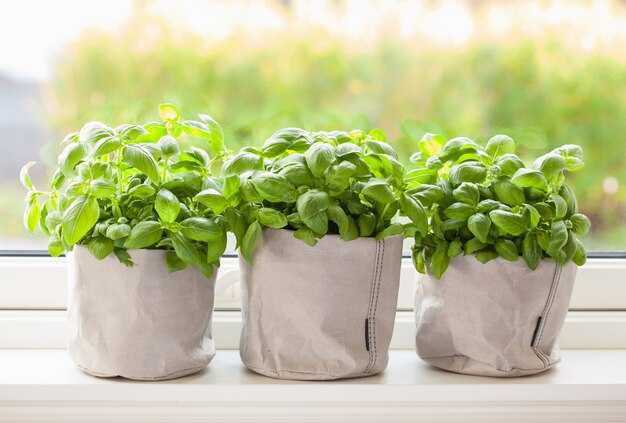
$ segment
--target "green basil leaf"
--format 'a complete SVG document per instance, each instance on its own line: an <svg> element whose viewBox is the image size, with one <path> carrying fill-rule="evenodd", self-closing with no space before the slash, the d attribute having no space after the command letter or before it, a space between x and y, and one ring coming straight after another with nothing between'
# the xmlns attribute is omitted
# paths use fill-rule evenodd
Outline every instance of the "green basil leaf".
<svg viewBox="0 0 626 423"><path fill-rule="evenodd" d="M321 177L326 169L335 161L334 150L332 146L323 142L315 142L304 154L307 165L315 177Z"/></svg>
<svg viewBox="0 0 626 423"><path fill-rule="evenodd" d="M113 152L119 149L122 144L119 138L115 136L107 136L107 137L100 139L96 144L93 151L92 155L94 158L98 158L102 156Z"/></svg>
<svg viewBox="0 0 626 423"><path fill-rule="evenodd" d="M162 227L160 223L155 221L143 221L134 226L131 230L124 243L124 247L128 249L141 249L152 246L161 240L163 233Z"/></svg>
<svg viewBox="0 0 626 423"><path fill-rule="evenodd" d="M586 262L586 251L584 247L581 242L577 239L576 240L576 250L572 260L576 265L581 266L585 264Z"/></svg>
<svg viewBox="0 0 626 423"><path fill-rule="evenodd" d="M474 152L481 148L472 140L468 138L464 137L456 137L446 142L441 151L439 155L441 161L444 162L450 160L456 160L462 153ZM473 182L478 182L476 181L470 181Z"/></svg>
<svg viewBox="0 0 626 423"><path fill-rule="evenodd" d="M568 208L566 201L560 195L556 194L551 194L551 198L555 205L555 218L558 219L564 218L567 214Z"/></svg>
<svg viewBox="0 0 626 423"><path fill-rule="evenodd" d="M195 198L204 205L215 214L221 214L225 210L228 205L226 198L216 190L211 188L204 190L197 194Z"/></svg>
<svg viewBox="0 0 626 423"><path fill-rule="evenodd" d="M259 222L255 220L248 228L243 238L242 243L240 247L241 253L245 260L252 264L252 258L254 251L261 239L262 235L262 228Z"/></svg>
<svg viewBox="0 0 626 423"><path fill-rule="evenodd" d="M451 242L450 243L447 251L447 255L451 258L455 257L459 255L463 252L463 245L461 241L462 240L456 239Z"/></svg>
<svg viewBox="0 0 626 423"><path fill-rule="evenodd" d="M404 233L404 226L400 223L393 223L383 230L376 235L375 239L380 240L387 237L398 235L400 235Z"/></svg>
<svg viewBox="0 0 626 423"><path fill-rule="evenodd" d="M210 242L206 245L207 249L207 263L219 263L220 258L224 253L226 249L227 245L227 239L226 235L222 230L222 235L218 238Z"/></svg>
<svg viewBox="0 0 626 423"><path fill-rule="evenodd" d="M211 138L212 134L210 128L203 122L194 121L190 120L180 121L180 123L184 132L188 135L199 138Z"/></svg>
<svg viewBox="0 0 626 423"><path fill-rule="evenodd" d="M275 228L282 228L288 225L287 219L284 214L277 210L263 207L258 210L257 214L260 224L266 227Z"/></svg>
<svg viewBox="0 0 626 423"><path fill-rule="evenodd" d="M146 199L150 197L155 194L156 190L152 185L146 184L141 184L135 186L129 190L129 196L142 199Z"/></svg>
<svg viewBox="0 0 626 423"><path fill-rule="evenodd" d="M338 145L335 149L335 155L340 158L343 158L349 156L358 156L362 154L361 148L357 145L349 142L346 142Z"/></svg>
<svg viewBox="0 0 626 423"><path fill-rule="evenodd" d="M491 220L485 215L481 213L476 213L469 217L467 225L471 233L482 243L486 243L488 238L489 232L491 225Z"/></svg>
<svg viewBox="0 0 626 423"><path fill-rule="evenodd" d="M284 202L291 203L296 200L296 190L292 183L285 178L279 175L266 171L255 173L250 179L259 195L265 200L272 202Z"/></svg>
<svg viewBox="0 0 626 423"><path fill-rule="evenodd" d="M418 143L418 147L420 151L424 154L428 156L436 156L440 154L444 145L446 144L446 140L443 136L435 134L430 133L426 133L421 139Z"/></svg>
<svg viewBox="0 0 626 423"><path fill-rule="evenodd" d="M99 122L89 122L83 126L81 130L79 135L79 139L80 143L86 143L93 144L104 138L114 136L115 134L112 128Z"/></svg>
<svg viewBox="0 0 626 423"><path fill-rule="evenodd" d="M416 226L417 231L423 236L426 236L428 232L428 217L426 212L421 203L413 197L406 193L402 193L400 204L401 209L404 213Z"/></svg>
<svg viewBox="0 0 626 423"><path fill-rule="evenodd" d="M546 178L541 171L532 169L520 168L516 172L511 179L512 183L518 186L523 187L535 188L545 192L548 190L548 183Z"/></svg>
<svg viewBox="0 0 626 423"><path fill-rule="evenodd" d="M99 218L100 212L97 200L93 197L80 196L70 205L64 213L62 225L64 239L70 246L75 244L81 240L93 227Z"/></svg>
<svg viewBox="0 0 626 423"><path fill-rule="evenodd" d="M460 219L464 220L467 219L475 213L475 207L469 204L461 203L454 203L444 210L444 214L448 217L454 219Z"/></svg>
<svg viewBox="0 0 626 423"><path fill-rule="evenodd" d="M543 254L541 249L538 244L536 235L533 233L527 233L523 241L522 246L522 255L527 265L531 270L535 270L539 265L541 261Z"/></svg>
<svg viewBox="0 0 626 423"><path fill-rule="evenodd" d="M186 237L181 233L176 232L171 234L171 238L173 246L177 256L183 261L188 264L199 266L201 261L199 252L195 245Z"/></svg>
<svg viewBox="0 0 626 423"><path fill-rule="evenodd" d="M576 235L569 231L568 232L568 236L567 241L564 246L562 250L564 254L559 262L560 265L563 266L572 261L573 258L576 253L577 248Z"/></svg>
<svg viewBox="0 0 626 423"><path fill-rule="evenodd" d="M224 197L228 200L233 198L237 198L241 184L241 178L237 175L232 175L224 179L223 192Z"/></svg>
<svg viewBox="0 0 626 423"><path fill-rule="evenodd" d="M121 263L128 267L132 267L134 264L132 260L130 255L127 250L120 248L115 248L113 252L120 262Z"/></svg>
<svg viewBox="0 0 626 423"><path fill-rule="evenodd" d="M487 175L487 169L479 163L474 161L468 161L452 166L449 177L451 182L455 185L459 185L463 182L470 182L479 183L484 181Z"/></svg>
<svg viewBox="0 0 626 423"><path fill-rule="evenodd" d="M438 281L448 267L450 262L450 258L447 253L447 250L440 250L438 249L432 256L428 262L428 268Z"/></svg>
<svg viewBox="0 0 626 423"><path fill-rule="evenodd" d="M113 241L127 237L130 233L131 229L129 225L124 223L117 223L111 225L107 227L105 232L105 236Z"/></svg>
<svg viewBox="0 0 626 423"><path fill-rule="evenodd" d="M436 185L423 184L418 187L410 190L409 189L408 193L416 198L423 206L428 207L441 200L444 196L444 192L442 188Z"/></svg>
<svg viewBox="0 0 626 423"><path fill-rule="evenodd" d="M495 159L494 164L500 169L501 175L512 177L518 169L526 167L525 166L524 162L517 156L513 154L505 154Z"/></svg>
<svg viewBox="0 0 626 423"><path fill-rule="evenodd" d="M572 225L572 230L574 234L581 236L585 234L589 231L591 224L589 220L585 215L579 214L573 214L570 218Z"/></svg>
<svg viewBox="0 0 626 423"><path fill-rule="evenodd" d="M529 204L524 204L522 212L522 216L524 216L530 224L530 229L535 229L538 225L541 219L541 215L537 209L533 206Z"/></svg>
<svg viewBox="0 0 626 423"><path fill-rule="evenodd" d="M142 146L134 144L127 144L123 151L123 158L124 162L139 170L148 176L153 181L158 183L160 181L158 164L154 158L146 148Z"/></svg>
<svg viewBox="0 0 626 423"><path fill-rule="evenodd" d="M305 225L315 232L322 234L328 233L328 219L326 211L330 203L329 197L326 192L314 189L303 194L297 199L296 206L299 215Z"/></svg>
<svg viewBox="0 0 626 423"><path fill-rule="evenodd" d="M527 231L527 221L521 215L501 210L494 210L489 213L489 216L494 224L508 234L519 236Z"/></svg>
<svg viewBox="0 0 626 423"><path fill-rule="evenodd" d="M376 217L373 213L369 212L364 212L363 214L359 215L357 219L357 223L359 231L361 237L368 237L372 235L375 229L377 221Z"/></svg>
<svg viewBox="0 0 626 423"><path fill-rule="evenodd" d="M88 249L93 256L99 260L102 260L112 253L115 248L114 242L110 239L102 236L100 236L91 240L88 245Z"/></svg>
<svg viewBox="0 0 626 423"><path fill-rule="evenodd" d="M62 240L56 235L54 234L49 238L47 248L49 252L52 257L57 257L61 255L65 250Z"/></svg>
<svg viewBox="0 0 626 423"><path fill-rule="evenodd" d="M195 241L208 242L216 240L223 236L223 229L215 221L202 217L191 217L180 222L181 227L180 231L187 238Z"/></svg>
<svg viewBox="0 0 626 423"><path fill-rule="evenodd" d="M492 188L497 199L502 202L509 205L520 205L525 202L524 190L520 187L511 183L507 177L503 177L497 179L492 182Z"/></svg>
<svg viewBox="0 0 626 423"><path fill-rule="evenodd" d="M307 186L314 186L316 183L312 173L306 165L301 163L294 163L283 168L279 173L279 175L285 178L297 187L304 185Z"/></svg>
<svg viewBox="0 0 626 423"><path fill-rule="evenodd" d="M258 193L253 183L249 180L243 180L241 187L241 191L243 199L247 202L257 204L262 204L263 200Z"/></svg>
<svg viewBox="0 0 626 423"><path fill-rule="evenodd" d="M83 143L72 143L67 145L60 155L58 159L58 163L59 167L64 175L68 176L72 174L77 164L87 157L89 152L89 148L87 144Z"/></svg>
<svg viewBox="0 0 626 423"><path fill-rule="evenodd" d="M484 248L488 245L481 241L477 238L472 238L465 243L463 248L465 252L465 255L468 255Z"/></svg>
<svg viewBox="0 0 626 423"><path fill-rule="evenodd" d="M314 231L307 227L302 227L294 232L294 237L303 241L310 246L315 246L318 241L317 237L320 236L314 232Z"/></svg>
<svg viewBox="0 0 626 423"><path fill-rule="evenodd" d="M575 194L573 192L569 186L564 183L559 190L559 194L565 201L567 205L567 211L566 216L570 216L574 214L578 213L578 206Z"/></svg>
<svg viewBox="0 0 626 423"><path fill-rule="evenodd" d="M177 197L173 193L166 189L161 189L158 193L156 199L154 207L160 218L163 222L170 223L174 222L178 216L180 212L180 203Z"/></svg>
<svg viewBox="0 0 626 423"><path fill-rule="evenodd" d="M453 193L454 199L460 202L472 205L473 206L477 205L480 199L480 193L478 188L476 184L468 182L463 182L460 186L454 189Z"/></svg>
<svg viewBox="0 0 626 423"><path fill-rule="evenodd" d="M355 174L357 169L355 165L347 161L343 161L338 164L333 165L324 172L324 177L327 188L331 194L338 194L347 189L350 184L350 178Z"/></svg>
<svg viewBox="0 0 626 423"><path fill-rule="evenodd" d="M30 232L34 232L40 219L41 215L41 209L36 197L33 196L31 200L25 210L24 216L24 220L25 226Z"/></svg>
<svg viewBox="0 0 626 423"><path fill-rule="evenodd" d="M90 183L90 194L99 199L104 199L116 194L117 189L114 183L109 180L103 178L99 178L94 180Z"/></svg>
<svg viewBox="0 0 626 423"><path fill-rule="evenodd" d="M519 255L516 244L512 241L504 238L496 238L494 245L495 249L499 256L509 261L516 261L519 259Z"/></svg>
<svg viewBox="0 0 626 423"><path fill-rule="evenodd" d="M36 164L36 162L32 161L27 163L21 168L19 177L22 184L26 189L30 190L34 190L34 187L31 179L29 174L29 170L32 166Z"/></svg>
<svg viewBox="0 0 626 423"><path fill-rule="evenodd" d="M159 105L159 115L163 121L174 121L180 119L180 112L178 108L172 104L168 103L164 103Z"/></svg>
<svg viewBox="0 0 626 423"><path fill-rule="evenodd" d="M539 170L544 174L546 178L551 179L555 177L559 172L561 172L567 168L565 158L559 154L552 152L542 156L535 160L532 167Z"/></svg>
<svg viewBox="0 0 626 423"><path fill-rule="evenodd" d="M165 135L159 139L158 144L161 150L163 155L168 156L177 155L180 151L180 147L177 140L171 136Z"/></svg>
<svg viewBox="0 0 626 423"><path fill-rule="evenodd" d="M567 242L568 238L568 232L566 227L564 221L555 221L551 223L550 240L546 251L551 257L555 258L561 251Z"/></svg>
<svg viewBox="0 0 626 423"><path fill-rule="evenodd" d="M166 255L165 259L167 267L169 274L177 271L183 270L187 268L187 264L177 256L177 254L173 251L169 251Z"/></svg>
<svg viewBox="0 0 626 423"><path fill-rule="evenodd" d="M515 143L512 138L506 135L499 134L492 137L488 142L485 149L486 153L493 158L501 156L505 154L515 154Z"/></svg>
<svg viewBox="0 0 626 423"><path fill-rule="evenodd" d="M489 249L482 250L475 253L475 256L477 260L484 264L492 260L497 258L499 256L497 252L493 249L489 248Z"/></svg>
<svg viewBox="0 0 626 423"><path fill-rule="evenodd" d="M437 181L437 171L430 169L415 169L410 171L406 174L404 179L409 189L417 187L423 184L435 184Z"/></svg>
<svg viewBox="0 0 626 423"><path fill-rule="evenodd" d="M382 180L378 179L372 178L363 186L361 193L370 200L376 201L383 204L395 202L396 201L395 196L388 183Z"/></svg>
<svg viewBox="0 0 626 423"><path fill-rule="evenodd" d="M209 144L213 153L214 154L219 156L225 151L224 138L224 133L222 128L220 124L209 116L204 114L200 114L199 118L209 127L211 136Z"/></svg>
<svg viewBox="0 0 626 423"><path fill-rule="evenodd" d="M396 159L398 158L396 151L387 143L375 140L367 140L364 144L372 153L379 154L388 155Z"/></svg>

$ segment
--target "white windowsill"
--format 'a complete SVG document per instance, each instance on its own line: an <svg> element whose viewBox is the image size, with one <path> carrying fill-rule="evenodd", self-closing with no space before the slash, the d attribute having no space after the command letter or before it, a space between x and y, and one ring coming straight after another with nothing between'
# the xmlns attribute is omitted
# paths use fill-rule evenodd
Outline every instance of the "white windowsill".
<svg viewBox="0 0 626 423"><path fill-rule="evenodd" d="M438 370L419 360L413 351L392 350L388 368L384 373L367 378L330 382L305 382L281 381L257 375L243 368L236 351L220 350L207 369L195 375L165 382L137 382L120 379L99 379L82 373L71 361L64 350L0 349L0 421L108 421L292 421L303 418L328 421L476 421L513 419L517 421L567 421L626 422L626 350L563 350L563 361L556 368L538 375L514 379L501 379L458 375Z"/></svg>

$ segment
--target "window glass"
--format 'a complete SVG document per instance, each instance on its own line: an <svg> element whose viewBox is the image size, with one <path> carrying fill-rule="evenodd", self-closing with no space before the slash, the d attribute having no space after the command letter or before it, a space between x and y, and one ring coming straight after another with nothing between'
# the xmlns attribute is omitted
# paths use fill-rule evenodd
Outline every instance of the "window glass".
<svg viewBox="0 0 626 423"><path fill-rule="evenodd" d="M29 160L39 162L31 171L36 184L44 184L51 175L63 136L92 119L115 125L128 120L148 121L156 118L156 105L165 101L176 103L188 114L208 113L223 124L231 150L246 144L260 144L278 128L290 126L319 129L383 128L398 150L407 157L423 132L441 132L448 136L465 135L482 142L494 133L505 132L516 138L522 155L530 159L566 142L582 145L586 154L586 169L571 176L571 184L578 194L580 207L592 220L592 232L585 238L589 251L625 250L626 240L626 4L622 1L289 1L140 0L89 2L78 0L20 0L4 7L0 36L0 249L44 249L43 235L29 235L21 224L24 192L18 181L19 168Z"/></svg>

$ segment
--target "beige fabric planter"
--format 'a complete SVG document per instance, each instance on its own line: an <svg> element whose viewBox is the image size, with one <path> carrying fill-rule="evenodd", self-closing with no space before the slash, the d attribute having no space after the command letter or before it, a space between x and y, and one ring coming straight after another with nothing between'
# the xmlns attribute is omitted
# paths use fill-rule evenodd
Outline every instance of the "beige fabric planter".
<svg viewBox="0 0 626 423"><path fill-rule="evenodd" d="M523 376L544 371L560 361L560 352L556 342L565 319L570 300L577 268L573 263L561 268L554 260L544 260L535 271L528 269L524 261L509 262L499 257L483 265L472 256L460 256L453 259L448 269L438 282L432 275L425 275L417 285L415 312L417 329L416 344L419 357L433 365L453 372L476 375L507 377Z"/></svg>
<svg viewBox="0 0 626 423"><path fill-rule="evenodd" d="M69 296L68 307L69 353L74 362L85 372L102 377L120 376L131 379L144 380L160 380L176 378L194 373L204 368L216 354L211 334L211 322L214 299L215 274L209 281L196 267L190 266L182 271L168 274L164 258L166 253L162 250L128 250L135 264L132 268L124 266L112 255L100 261L91 256L86 247L77 245L70 257Z"/></svg>
<svg viewBox="0 0 626 423"><path fill-rule="evenodd" d="M283 379L322 380L368 376L384 370L388 361L388 349L393 330L397 301L402 249L402 236L396 236L377 241L372 238L361 238L347 243L335 235L325 235L314 248L293 237L293 231L266 229L254 254L252 266L241 258L243 327L240 346L240 354L243 362L249 369L264 375Z"/></svg>

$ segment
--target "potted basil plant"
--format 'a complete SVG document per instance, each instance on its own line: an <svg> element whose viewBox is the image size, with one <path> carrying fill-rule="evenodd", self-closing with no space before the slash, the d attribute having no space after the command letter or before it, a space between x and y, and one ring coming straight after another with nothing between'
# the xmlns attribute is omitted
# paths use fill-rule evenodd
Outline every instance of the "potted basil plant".
<svg viewBox="0 0 626 423"><path fill-rule="evenodd" d="M246 147L223 165L224 198L234 199L224 212L225 219L238 240L243 290L243 328L241 336L240 353L243 363L253 371L276 378L318 380L368 376L382 371L388 362L388 349L395 319L403 239L404 235L427 230L426 212L418 198L404 192L404 169L382 131L322 132L311 133L301 129L289 128L278 131L259 148ZM403 224L394 220L399 211L413 221Z"/></svg>
<svg viewBox="0 0 626 423"><path fill-rule="evenodd" d="M467 138L455 138L448 141L439 135L428 134L418 143L419 150L411 158L418 168L407 173L406 182L410 193L433 196L435 201L429 209L429 226L427 236L417 232L413 249L413 260L418 271L426 274L417 287L415 311L417 327L416 342L418 356L435 366L458 373L506 377L526 375L544 371L560 361L557 339L567 313L577 267L585 263L586 253L579 237L588 231L590 223L587 217L579 213L575 195L565 182L565 174L583 168L582 149L575 145L564 145L540 157L529 168L515 153L515 142L507 135L495 135L484 147Z"/></svg>
<svg viewBox="0 0 626 423"><path fill-rule="evenodd" d="M143 125L125 124L114 128L98 122L87 123L79 132L70 134L63 141L64 148L58 159L58 168L47 191L36 190L27 171L34 163L26 164L21 173L21 181L28 190L25 223L31 232L38 226L49 238L48 250L54 257L70 251L68 318L69 332L69 354L79 367L90 374L106 377L121 376L132 379L149 380L169 379L197 372L205 367L215 354L211 331L215 277L226 235L221 216L213 212L196 199L210 173L211 163L224 154L222 129L209 117L201 114L200 121L181 120L177 107L163 103L158 110L163 121ZM183 135L206 139L214 154L212 159L203 148L182 149L178 139Z"/></svg>

